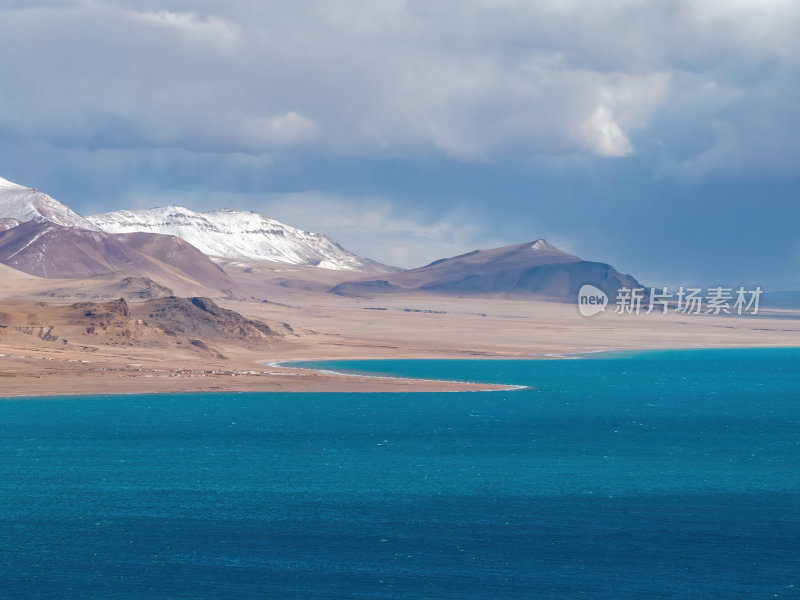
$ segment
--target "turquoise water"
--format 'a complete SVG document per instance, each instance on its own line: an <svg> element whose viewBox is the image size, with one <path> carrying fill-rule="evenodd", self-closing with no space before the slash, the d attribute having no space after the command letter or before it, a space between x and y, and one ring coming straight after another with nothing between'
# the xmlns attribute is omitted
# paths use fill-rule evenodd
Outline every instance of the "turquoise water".
<svg viewBox="0 0 800 600"><path fill-rule="evenodd" d="M535 388L508 392L396 394L224 394L16 399L0 401L0 598L370 598L526 598L800 598L800 349L653 352L547 361L366 361L317 364L330 369L527 385Z"/></svg>

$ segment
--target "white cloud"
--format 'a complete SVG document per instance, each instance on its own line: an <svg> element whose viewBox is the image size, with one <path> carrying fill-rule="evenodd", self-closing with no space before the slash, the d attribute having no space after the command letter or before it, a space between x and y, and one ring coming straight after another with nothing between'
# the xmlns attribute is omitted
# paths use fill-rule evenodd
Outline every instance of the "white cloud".
<svg viewBox="0 0 800 600"><path fill-rule="evenodd" d="M632 147L626 135L619 126L607 106L599 106L587 121L582 124L581 131L585 137L588 148L601 156L620 157L628 156L632 151Z"/></svg>
<svg viewBox="0 0 800 600"><path fill-rule="evenodd" d="M465 211L453 208L444 214L436 215L418 208L399 208L396 203L380 198L366 198L354 199L336 195L317 192L303 192L274 196L264 199L260 212L304 229L326 233L352 251L387 264L404 267L418 267L440 258L460 254L478 247L496 247L510 242L488 232Z"/></svg>

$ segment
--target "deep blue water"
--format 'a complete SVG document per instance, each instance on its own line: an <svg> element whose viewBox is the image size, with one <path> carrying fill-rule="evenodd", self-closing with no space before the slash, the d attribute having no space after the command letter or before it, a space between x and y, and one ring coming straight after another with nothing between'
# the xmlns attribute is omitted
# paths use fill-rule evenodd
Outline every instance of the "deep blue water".
<svg viewBox="0 0 800 600"><path fill-rule="evenodd" d="M605 599L698 598L800 598L800 349L653 352L552 361L358 361L346 368L387 374L510 383L536 387L512 392L405 394L206 394L0 400L0 598L282 599L289 598L433 599L578 598ZM325 368L345 368L343 363L324 363Z"/></svg>

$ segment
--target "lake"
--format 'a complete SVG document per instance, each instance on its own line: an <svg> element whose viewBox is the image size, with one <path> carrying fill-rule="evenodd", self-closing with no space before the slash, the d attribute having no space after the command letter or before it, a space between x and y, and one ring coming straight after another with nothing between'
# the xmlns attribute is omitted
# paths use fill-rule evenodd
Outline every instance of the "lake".
<svg viewBox="0 0 800 600"><path fill-rule="evenodd" d="M648 598L800 598L800 348L671 351L591 354L575 360L363 361L313 363L314 367L377 374L516 384L528 389L493 392L365 394L221 393L9 399L0 401L0 598L282 599L291 598L429 599Z"/></svg>

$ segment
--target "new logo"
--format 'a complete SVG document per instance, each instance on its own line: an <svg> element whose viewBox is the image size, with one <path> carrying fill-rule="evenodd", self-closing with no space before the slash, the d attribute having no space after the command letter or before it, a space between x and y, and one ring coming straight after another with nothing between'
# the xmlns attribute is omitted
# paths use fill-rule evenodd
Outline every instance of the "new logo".
<svg viewBox="0 0 800 600"><path fill-rule="evenodd" d="M589 284L584 284L580 289L578 293L578 305L579 311L582 316L589 317L604 311L608 303L608 297L601 289Z"/></svg>

